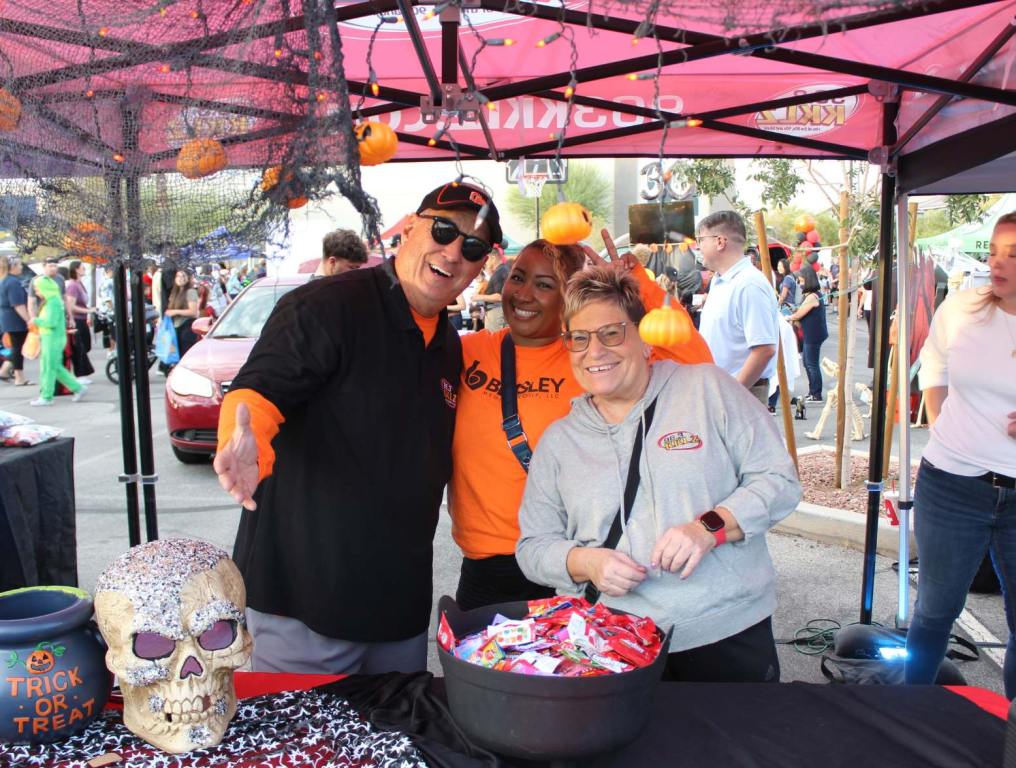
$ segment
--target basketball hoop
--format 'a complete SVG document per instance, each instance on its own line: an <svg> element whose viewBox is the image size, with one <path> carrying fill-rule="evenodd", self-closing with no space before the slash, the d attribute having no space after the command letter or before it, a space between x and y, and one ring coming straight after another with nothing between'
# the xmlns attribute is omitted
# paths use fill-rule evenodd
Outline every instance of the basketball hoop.
<svg viewBox="0 0 1016 768"><path fill-rule="evenodd" d="M519 186L522 196L526 198L538 198L541 196L543 187L548 180L548 175L544 173L524 173L519 175Z"/></svg>

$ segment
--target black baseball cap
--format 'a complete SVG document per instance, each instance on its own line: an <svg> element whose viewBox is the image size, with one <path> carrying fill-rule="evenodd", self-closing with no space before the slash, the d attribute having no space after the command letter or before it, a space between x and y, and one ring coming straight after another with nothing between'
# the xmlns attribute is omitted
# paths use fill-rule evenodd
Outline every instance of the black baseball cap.
<svg viewBox="0 0 1016 768"><path fill-rule="evenodd" d="M424 197L416 213L420 213L426 210L442 210L465 209L479 212L483 206L488 206L484 221L489 226L491 243L499 243L503 238L498 211L490 195L485 191L475 186L462 182L449 182L433 190Z"/></svg>

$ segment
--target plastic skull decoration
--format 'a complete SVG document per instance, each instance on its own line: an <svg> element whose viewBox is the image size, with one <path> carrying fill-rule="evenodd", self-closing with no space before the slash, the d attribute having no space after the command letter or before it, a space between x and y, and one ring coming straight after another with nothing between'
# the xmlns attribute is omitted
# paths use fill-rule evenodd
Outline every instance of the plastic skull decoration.
<svg viewBox="0 0 1016 768"><path fill-rule="evenodd" d="M237 708L232 672L248 660L253 642L245 626L245 587L238 569L225 552L205 542L188 539L169 539L150 542L130 549L102 573L96 587L95 610L99 628L109 647L106 657L107 667L117 676L124 696L124 722L128 729L151 744L169 753L179 753L219 744Z"/></svg>

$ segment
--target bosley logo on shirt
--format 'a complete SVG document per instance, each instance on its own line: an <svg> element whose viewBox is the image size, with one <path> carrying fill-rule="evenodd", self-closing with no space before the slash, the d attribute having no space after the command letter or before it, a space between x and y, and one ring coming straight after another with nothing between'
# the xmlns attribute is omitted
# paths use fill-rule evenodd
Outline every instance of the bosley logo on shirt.
<svg viewBox="0 0 1016 768"><path fill-rule="evenodd" d="M480 368L480 361L475 359L465 372L465 383L470 389L477 390L481 389L497 394L501 391L501 380L491 376ZM516 387L518 395L525 395L531 393L540 393L559 394L564 383L565 378L540 377L535 380L528 380L517 382Z"/></svg>
<svg viewBox="0 0 1016 768"><path fill-rule="evenodd" d="M446 379L442 377L441 382L442 391L447 406L452 409L455 409L457 405L457 394L452 384Z"/></svg>
<svg viewBox="0 0 1016 768"><path fill-rule="evenodd" d="M668 451L683 450L696 450L702 447L703 442L700 436L688 431L681 430L669 433L661 437L658 442L658 446Z"/></svg>

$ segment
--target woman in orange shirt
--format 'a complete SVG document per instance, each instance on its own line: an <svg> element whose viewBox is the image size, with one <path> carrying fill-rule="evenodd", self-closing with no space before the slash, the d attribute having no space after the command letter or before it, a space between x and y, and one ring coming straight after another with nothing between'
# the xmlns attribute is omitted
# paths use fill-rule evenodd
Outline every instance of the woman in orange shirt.
<svg viewBox="0 0 1016 768"><path fill-rule="evenodd" d="M572 373L568 354L561 339L564 288L569 277L582 268L587 257L596 263L605 263L590 249L577 246L557 246L538 239L521 250L502 290L502 306L508 327L495 332L485 331L463 336L463 379L459 388L449 499L454 539L464 553L456 599L463 610L494 603L532 599L553 595L553 590L526 580L513 555L519 535L518 512L525 486L527 450L533 450L548 425L569 412L571 399L583 393ZM606 230L602 233L615 268L630 271L639 281L647 307L662 305L663 293L631 256L620 259ZM696 331L692 339L680 348L655 350L655 356L683 363L713 362L703 338ZM501 382L512 375L501 366L508 353L512 355L517 406L517 429L505 429Z"/></svg>

